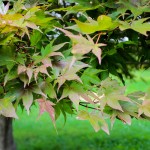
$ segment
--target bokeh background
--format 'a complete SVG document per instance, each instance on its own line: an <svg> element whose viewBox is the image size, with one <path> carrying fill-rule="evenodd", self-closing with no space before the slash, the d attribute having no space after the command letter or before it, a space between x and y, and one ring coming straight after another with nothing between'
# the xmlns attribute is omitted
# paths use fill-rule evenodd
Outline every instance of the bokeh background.
<svg viewBox="0 0 150 150"><path fill-rule="evenodd" d="M52 124L51 120L47 114L42 115L39 119L37 119L38 113L38 106L33 106L29 117L26 112L18 108L18 114L20 119L14 121L14 134L18 150L150 150L150 121L133 119L131 126L126 125L119 121L116 121L113 128L110 132L110 135L108 135L102 131L95 133L92 127L88 121L82 121L76 120L76 117L68 115L66 123L64 121L63 115L56 121L57 131L55 129ZM126 84L127 88L126 92L128 93L132 92L136 90L145 91L150 87L150 70L145 71L144 69L140 71L134 71L135 78L132 80L126 79Z"/></svg>

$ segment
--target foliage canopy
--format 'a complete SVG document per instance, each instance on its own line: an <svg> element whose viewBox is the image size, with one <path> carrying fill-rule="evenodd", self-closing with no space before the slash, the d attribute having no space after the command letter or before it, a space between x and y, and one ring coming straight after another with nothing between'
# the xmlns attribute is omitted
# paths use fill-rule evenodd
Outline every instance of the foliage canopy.
<svg viewBox="0 0 150 150"><path fill-rule="evenodd" d="M150 115L150 92L144 93L139 91L129 94L125 94L124 77L132 77L131 72L132 69L149 68L150 62L150 40L149 38L150 24L149 18L150 14L150 4L149 0L106 0L63 0L59 1L55 0L31 0L12 0L0 2L0 70L0 114L9 117L18 118L16 112L18 106L24 107L30 113L30 107L36 103L39 103L39 115L48 112L52 121L55 126L55 122L62 112L66 121L66 114L76 114L78 119L83 120L88 120L96 131L103 130L109 134L109 129L107 120L111 120L111 128L116 118L125 123L130 124L133 117L138 119L143 118L149 119ZM120 81L112 79L112 75L117 77Z"/></svg>

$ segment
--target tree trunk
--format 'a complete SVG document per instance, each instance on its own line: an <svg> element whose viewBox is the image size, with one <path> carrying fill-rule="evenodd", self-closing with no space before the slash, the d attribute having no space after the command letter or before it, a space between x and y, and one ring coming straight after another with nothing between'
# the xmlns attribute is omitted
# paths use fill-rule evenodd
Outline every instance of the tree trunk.
<svg viewBox="0 0 150 150"><path fill-rule="evenodd" d="M13 132L12 125L12 118L8 118L1 116L0 117L0 150L16 150L16 148L13 137L13 133L12 130Z"/></svg>

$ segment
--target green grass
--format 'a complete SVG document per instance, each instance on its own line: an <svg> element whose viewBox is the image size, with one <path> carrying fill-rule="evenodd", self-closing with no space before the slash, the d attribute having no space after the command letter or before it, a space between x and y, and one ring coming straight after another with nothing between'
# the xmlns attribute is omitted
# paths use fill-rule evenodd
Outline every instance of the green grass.
<svg viewBox="0 0 150 150"><path fill-rule="evenodd" d="M84 121L79 121L75 119L75 116L68 116L67 122L64 127L64 121L62 116L57 122L57 126L58 134L56 132L47 114L44 114L38 121L37 119L38 111L36 106L32 108L30 116L27 116L26 111L22 112L19 109L18 113L20 118L21 119L14 121L14 134L18 148L18 150L150 150L150 122L142 120L137 120L133 119L131 126L125 125L119 121L116 122L112 131L110 135L105 134L102 130L97 133L96 134L88 122ZM150 71L142 72L136 72L137 78L136 76L136 81L131 81L133 82L127 80L127 93L137 90L141 90L146 91L150 85ZM141 79L142 76L145 80Z"/></svg>

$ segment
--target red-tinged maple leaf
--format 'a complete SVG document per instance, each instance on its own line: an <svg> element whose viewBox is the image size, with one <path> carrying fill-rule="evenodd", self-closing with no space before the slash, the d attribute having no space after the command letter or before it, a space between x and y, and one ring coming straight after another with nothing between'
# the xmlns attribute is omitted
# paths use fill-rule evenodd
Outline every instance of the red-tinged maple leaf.
<svg viewBox="0 0 150 150"><path fill-rule="evenodd" d="M101 64L101 56L102 52L101 48L98 47L105 46L107 45L102 43L101 43L99 44L95 44L95 47L93 47L92 51L94 55L98 58L99 64Z"/></svg>
<svg viewBox="0 0 150 150"><path fill-rule="evenodd" d="M36 81L37 79L37 77L39 72L45 74L50 77L49 73L47 71L47 67L44 65L42 65L40 66L35 69L34 70L34 77Z"/></svg>
<svg viewBox="0 0 150 150"><path fill-rule="evenodd" d="M144 100L142 104L139 108L138 112L138 116L139 116L144 113L146 116L150 117L150 100Z"/></svg>
<svg viewBox="0 0 150 150"><path fill-rule="evenodd" d="M131 125L131 117L129 113L127 112L123 112L114 110L112 115L110 119L111 119L111 129L113 126L116 118L118 118L123 122L129 125Z"/></svg>
<svg viewBox="0 0 150 150"><path fill-rule="evenodd" d="M49 54L49 57L54 56L59 56L64 57L62 53L60 52L51 52L53 53Z"/></svg>
<svg viewBox="0 0 150 150"><path fill-rule="evenodd" d="M44 58L42 61L43 65L47 68L47 67L51 67L52 69L52 64L51 59L47 58Z"/></svg>
<svg viewBox="0 0 150 150"><path fill-rule="evenodd" d="M66 81L75 80L81 83L82 83L82 81L78 75L76 74L79 70L88 66L87 64L82 63L78 61L79 62L76 62L73 66L72 64L72 68L70 68L70 64L66 65L64 69L63 68L60 76L59 76L56 82L58 83L58 90L65 82Z"/></svg>
<svg viewBox="0 0 150 150"><path fill-rule="evenodd" d="M0 14L5 15L7 12L9 8L9 4L10 5L8 2L5 6L3 2L1 2L0 13Z"/></svg>
<svg viewBox="0 0 150 150"><path fill-rule="evenodd" d="M87 38L83 37L81 34L77 35L75 35L68 31L60 28L56 28L58 29L64 33L67 35L65 36L71 37L69 38L73 41L72 52L74 54L79 54L83 55L89 53L91 50L93 54L98 58L99 62L100 65L101 63L101 54L102 52L100 48L98 47L102 46L106 46L106 44L100 43L94 43L93 39L88 35L87 34Z"/></svg>
<svg viewBox="0 0 150 150"><path fill-rule="evenodd" d="M28 67L26 70L27 75L29 79L29 82L27 83L30 83L33 73L33 69Z"/></svg>
<svg viewBox="0 0 150 150"><path fill-rule="evenodd" d="M51 58L53 56L59 56L64 57L62 53L60 52L54 52L50 53L46 58L45 56L42 60L42 62L45 67L49 67L53 68Z"/></svg>
<svg viewBox="0 0 150 150"><path fill-rule="evenodd" d="M26 21L25 23L27 28L28 26L29 28L37 30L41 32L42 34L42 32L36 24L32 22Z"/></svg>
<svg viewBox="0 0 150 150"><path fill-rule="evenodd" d="M12 103L11 102L11 98L13 97L10 97L6 98L0 99L0 114L4 115L6 117L12 117L18 119L18 117L16 113L15 109Z"/></svg>
<svg viewBox="0 0 150 150"><path fill-rule="evenodd" d="M57 81L59 85L58 86L58 90L65 82L65 81L69 80L68 81L72 80L76 80L82 83L82 81L78 75L74 72L69 71L65 73L59 77L58 77Z"/></svg>
<svg viewBox="0 0 150 150"><path fill-rule="evenodd" d="M25 90L25 91L22 96L23 104L26 109L28 114L29 114L29 110L33 102L33 95L31 91Z"/></svg>
<svg viewBox="0 0 150 150"><path fill-rule="evenodd" d="M26 71L27 68L25 67L27 66L19 65L18 68L18 75Z"/></svg>
<svg viewBox="0 0 150 150"><path fill-rule="evenodd" d="M39 107L40 110L39 115L40 117L44 112L48 112L51 118L53 123L55 123L55 111L53 107L55 104L48 100L46 100L43 98L39 99L37 99L37 101L39 104L40 109Z"/></svg>

